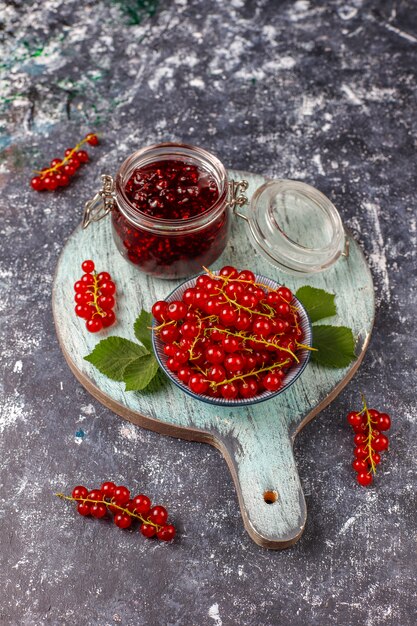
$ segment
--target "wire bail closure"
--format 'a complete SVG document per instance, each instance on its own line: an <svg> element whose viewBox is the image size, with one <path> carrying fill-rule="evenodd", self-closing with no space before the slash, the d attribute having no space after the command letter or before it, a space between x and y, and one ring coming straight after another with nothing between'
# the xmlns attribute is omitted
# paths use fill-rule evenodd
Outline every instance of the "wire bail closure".
<svg viewBox="0 0 417 626"><path fill-rule="evenodd" d="M110 175L101 175L102 189L96 193L96 195L90 200L85 203L84 211L83 215L82 228L85 229L93 222L97 222L99 221L108 215L114 206L115 202L114 181Z"/></svg>
<svg viewBox="0 0 417 626"><path fill-rule="evenodd" d="M237 207L241 207L247 203L248 199L244 192L248 189L249 184L247 180L243 179L239 181L236 181L232 179L229 183L230 198L229 205L230 207L236 215L248 221L248 218L237 210Z"/></svg>

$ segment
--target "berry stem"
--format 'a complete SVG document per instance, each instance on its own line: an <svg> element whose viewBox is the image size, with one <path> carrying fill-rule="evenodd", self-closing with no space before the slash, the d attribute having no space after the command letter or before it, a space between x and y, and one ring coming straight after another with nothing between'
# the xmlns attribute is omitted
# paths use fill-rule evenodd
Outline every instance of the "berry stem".
<svg viewBox="0 0 417 626"><path fill-rule="evenodd" d="M72 496L68 496L62 493L56 493L55 495L60 498L70 501L96 504L105 504L107 508L110 506L117 509L122 512L134 518L139 520L143 523L154 526L158 530L156 531L162 530L163 526L158 525L152 521L145 519L140 515L132 512L112 502L109 502L105 500L95 500L87 498L73 498Z"/></svg>
<svg viewBox="0 0 417 626"><path fill-rule="evenodd" d="M35 173L39 175L41 179L51 174L51 173L59 171L68 161L69 159L73 157L76 152L81 148L81 146L88 142L86 137L80 141L71 151L68 155L63 158L61 162L53 167L47 169L41 170L34 170Z"/></svg>
<svg viewBox="0 0 417 626"><path fill-rule="evenodd" d="M267 371L269 372L277 368L281 368L288 364L289 360L287 359L286 361L279 363L275 363L275 364L264 367L257 370L241 374L235 376L230 379L224 380L219 382L209 381L211 387L215 387L224 385L228 383L231 383L237 380L241 380L247 377L255 376L259 374Z"/></svg>
<svg viewBox="0 0 417 626"><path fill-rule="evenodd" d="M93 301L89 302L88 301L88 305L92 306L96 309L96 313L93 314L93 316L98 315L101 317L106 317L107 313L98 305L98 299L100 294L99 287L99 282L97 276L97 272L94 271L92 275L93 275L94 282L92 286L93 288L93 292L88 289L85 291L93 296Z"/></svg>
<svg viewBox="0 0 417 626"><path fill-rule="evenodd" d="M366 442L364 445L368 452L368 456L366 457L365 461L369 461L371 468L372 473L376 474L376 465L373 458L373 453L376 451L372 448L373 432L373 426L376 422L373 421L368 409L366 401L364 394L361 394L363 402L363 409L361 412L361 414L365 413L365 416L367 421L368 433Z"/></svg>

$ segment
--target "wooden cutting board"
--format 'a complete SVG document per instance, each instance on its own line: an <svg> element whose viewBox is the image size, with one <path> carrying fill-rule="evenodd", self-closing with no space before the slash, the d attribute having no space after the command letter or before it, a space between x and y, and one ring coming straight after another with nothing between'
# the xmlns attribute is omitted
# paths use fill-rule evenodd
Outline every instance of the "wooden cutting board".
<svg viewBox="0 0 417 626"><path fill-rule="evenodd" d="M83 230L79 226L68 239L59 260L53 285L53 310L57 334L64 355L75 376L92 395L114 412L136 424L163 434L209 443L221 451L230 469L237 491L244 524L252 539L261 546L277 549L292 545L301 537L306 521L306 505L293 454L293 439L303 427L337 396L358 369L369 343L374 317L374 295L372 277L358 244L349 236L350 249L348 257L343 257L330 269L314 276L301 278L286 275L263 259L250 244L243 220L234 216L231 240L221 258L214 265L215 269L227 264L250 269L285 284L294 291L306 284L335 293L338 315L322 322L350 326L357 340L357 361L346 369L329 369L310 363L300 378L284 393L266 402L242 408L228 408L205 404L188 396L162 375L144 392L125 392L123 383L111 381L82 358L94 348L98 340L110 335L119 335L135 341L133 324L141 308L150 309L154 301L164 298L180 281L169 281L152 278L141 273L121 257L112 239L110 217ZM89 258L93 259L98 271L109 271L117 284L117 325L97 335L87 333L84 322L74 315L73 284L81 275L81 262ZM245 178L249 181L248 198L265 180L263 176L233 171L229 174L236 179Z"/></svg>

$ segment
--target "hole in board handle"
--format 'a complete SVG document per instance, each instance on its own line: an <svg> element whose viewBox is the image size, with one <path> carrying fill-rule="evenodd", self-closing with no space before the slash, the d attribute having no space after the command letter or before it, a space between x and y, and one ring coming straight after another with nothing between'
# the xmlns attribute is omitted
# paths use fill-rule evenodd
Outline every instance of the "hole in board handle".
<svg viewBox="0 0 417 626"><path fill-rule="evenodd" d="M271 504L275 503L278 499L278 495L277 491L273 490L269 490L264 492L263 496L264 500L267 504Z"/></svg>

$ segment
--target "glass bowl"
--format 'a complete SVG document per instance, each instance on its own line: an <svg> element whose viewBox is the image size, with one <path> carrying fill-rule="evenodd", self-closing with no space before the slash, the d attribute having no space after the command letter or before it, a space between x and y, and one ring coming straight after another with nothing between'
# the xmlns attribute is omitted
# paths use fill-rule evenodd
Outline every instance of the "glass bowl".
<svg viewBox="0 0 417 626"><path fill-rule="evenodd" d="M286 391L297 379L302 374L308 363L310 356L310 351L306 349L300 350L297 354L299 362L293 365L284 378L282 387L278 391L272 392L266 390L252 398L244 399L235 399L215 398L205 394L196 394L171 371L166 366L167 357L163 350L165 344L161 340L154 331L152 334L152 339L155 355L160 367L171 381L184 392L197 400L210 404L227 407L236 407L250 405L268 400ZM291 304L296 305L299 311L301 320L301 325L304 335L303 344L311 346L312 342L312 330L310 320L306 311L298 299L294 295ZM165 301L169 303L175 300L181 300L184 292L189 288L195 286L197 276L187 280L181 284L166 297ZM273 280L262 275L256 274L256 281L264 284L273 289L280 287L280 284ZM154 318L151 324L153 328L159 324ZM219 272L213 271L213 275Z"/></svg>

